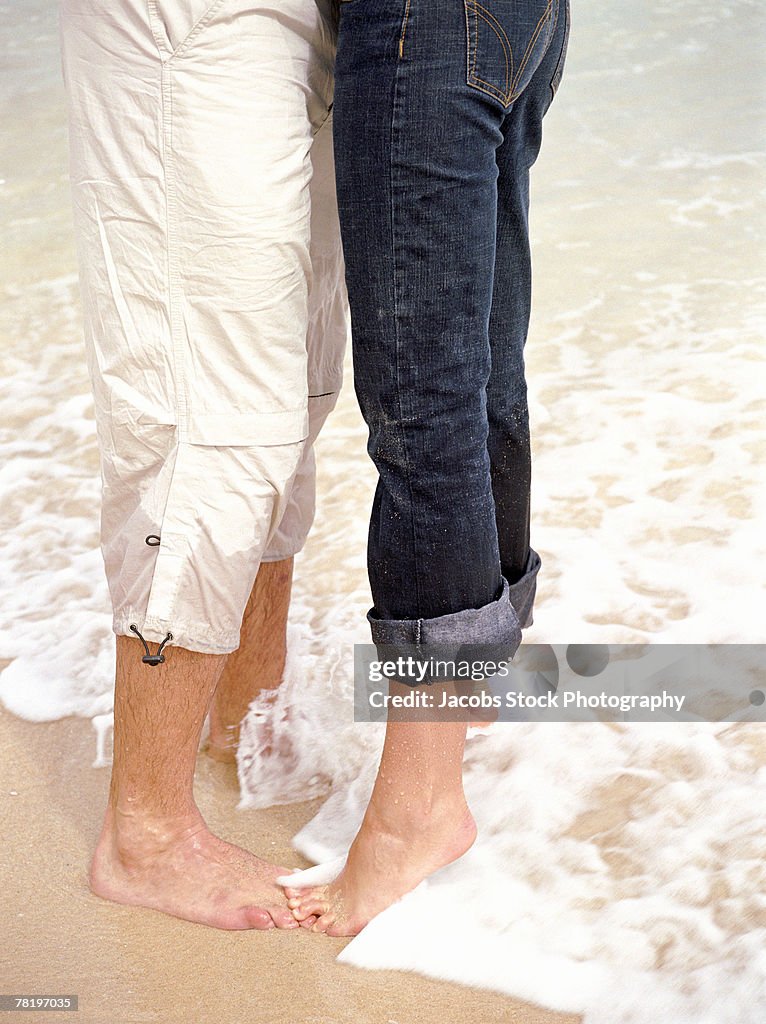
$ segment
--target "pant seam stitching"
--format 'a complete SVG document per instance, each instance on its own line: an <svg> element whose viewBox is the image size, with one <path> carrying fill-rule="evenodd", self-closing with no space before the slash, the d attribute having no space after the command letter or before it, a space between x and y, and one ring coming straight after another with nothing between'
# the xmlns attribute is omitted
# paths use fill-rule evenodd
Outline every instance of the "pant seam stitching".
<svg viewBox="0 0 766 1024"><path fill-rule="evenodd" d="M492 85L480 78L476 72L476 65L478 57L478 24L479 16L494 31L502 46L506 64L505 87L501 94L510 96L515 71L513 53L510 41L504 29L494 16L475 0L472 0L476 16L476 29L474 47L474 60L472 70L472 77L483 84Z"/></svg>
<svg viewBox="0 0 766 1024"><path fill-rule="evenodd" d="M226 0L215 0L210 6L200 17L198 21L194 24L185 37L172 52L169 59L171 60L176 58L183 54L190 46L193 41L200 32L213 18L216 13L223 5Z"/></svg>
<svg viewBox="0 0 766 1024"><path fill-rule="evenodd" d="M400 60L404 55L404 45L408 23L411 5L411 0L406 0L406 4L402 26L399 42L399 47L398 51Z"/></svg>
<svg viewBox="0 0 766 1024"><path fill-rule="evenodd" d="M168 278L168 300L175 380L175 407L180 441L186 439L188 428L186 413L186 386L181 338L180 307L180 270L178 263L177 211L176 207L175 166L173 158L172 105L172 70L167 64L162 64L162 81L163 157L165 188L166 258Z"/></svg>
<svg viewBox="0 0 766 1024"><path fill-rule="evenodd" d="M397 63L394 83L393 114L391 120L390 163L389 170L391 237L392 235L394 268L393 279L394 319L395 337L397 396L399 411L401 436L409 496L416 606L420 609L421 605L420 582L417 548L417 534L415 526L414 510L415 509L410 460L405 435L402 424L404 420L400 369L401 363L399 296L399 284L400 264L396 222L394 189L395 183L395 156L398 152L397 142L402 133L397 130L400 99L401 63Z"/></svg>

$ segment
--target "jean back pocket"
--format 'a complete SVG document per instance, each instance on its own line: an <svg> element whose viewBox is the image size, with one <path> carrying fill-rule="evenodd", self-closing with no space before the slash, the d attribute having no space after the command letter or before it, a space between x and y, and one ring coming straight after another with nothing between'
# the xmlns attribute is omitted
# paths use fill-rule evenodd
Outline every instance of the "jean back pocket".
<svg viewBox="0 0 766 1024"><path fill-rule="evenodd" d="M506 108L524 90L548 49L555 28L560 0L464 0L466 15L468 57L467 78L468 84L500 101Z"/></svg>

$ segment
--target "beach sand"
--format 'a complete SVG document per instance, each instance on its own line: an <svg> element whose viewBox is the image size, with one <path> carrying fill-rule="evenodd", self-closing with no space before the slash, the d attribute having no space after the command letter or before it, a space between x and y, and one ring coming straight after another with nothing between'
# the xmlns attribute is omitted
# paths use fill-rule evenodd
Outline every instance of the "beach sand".
<svg viewBox="0 0 766 1024"><path fill-rule="evenodd" d="M489 992L395 971L366 971L334 961L347 941L301 932L226 932L184 922L154 911L118 906L92 896L87 887L87 864L97 836L108 787L109 769L92 769L96 737L89 721L71 717L56 722L29 724L2 710L0 714L0 748L3 752L0 816L4 824L0 918L4 923L0 970L3 994L79 995L78 1024L211 1021L283 1024L440 1024L456 1021L514 1024L576 1024L580 1017L553 1013ZM204 816L217 834L287 866L307 866L290 848L290 838L317 810L321 800L264 810L237 811L239 796L235 769L199 755L195 791ZM12 1020L72 1020L67 1013L17 1013Z"/></svg>

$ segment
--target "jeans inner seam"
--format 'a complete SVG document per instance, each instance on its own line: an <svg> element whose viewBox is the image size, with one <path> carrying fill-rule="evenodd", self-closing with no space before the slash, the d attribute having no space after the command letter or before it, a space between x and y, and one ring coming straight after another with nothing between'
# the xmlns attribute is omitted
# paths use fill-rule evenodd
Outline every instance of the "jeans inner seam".
<svg viewBox="0 0 766 1024"><path fill-rule="evenodd" d="M401 378L401 346L399 300L399 284L401 269L400 248L397 230L395 187L395 167L399 153L396 144L406 133L399 131L399 121L401 98L401 81L402 65L398 62L395 74L393 105L393 115L391 119L391 134L389 174L391 235L393 244L393 257L394 265L393 280L394 318L397 391L400 422L400 433L409 497L413 558L415 596L417 608L421 608L420 576L418 563L417 534L414 515L415 503L412 481L411 464L403 425L404 420Z"/></svg>

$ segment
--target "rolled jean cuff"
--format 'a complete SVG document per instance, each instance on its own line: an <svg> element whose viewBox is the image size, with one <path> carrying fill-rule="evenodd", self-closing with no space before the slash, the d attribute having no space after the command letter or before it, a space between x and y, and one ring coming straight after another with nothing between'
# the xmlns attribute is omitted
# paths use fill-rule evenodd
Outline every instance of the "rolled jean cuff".
<svg viewBox="0 0 766 1024"><path fill-rule="evenodd" d="M509 593L510 601L516 612L521 628L525 629L533 624L533 609L536 593L537 575L541 565L541 560L539 555L534 549L530 548L529 554L524 574L519 580L509 586Z"/></svg>
<svg viewBox="0 0 766 1024"><path fill-rule="evenodd" d="M415 647L426 656L428 648L438 648L439 657L449 656L457 659L472 655L479 649L485 652L502 652L503 658L511 659L521 643L521 630L516 612L509 598L509 583L503 578L502 592L496 600L478 609L471 608L432 618L408 620L378 619L371 608L367 616L371 628L373 643L377 646L380 657L385 661ZM431 678L425 678L423 682L431 682Z"/></svg>

